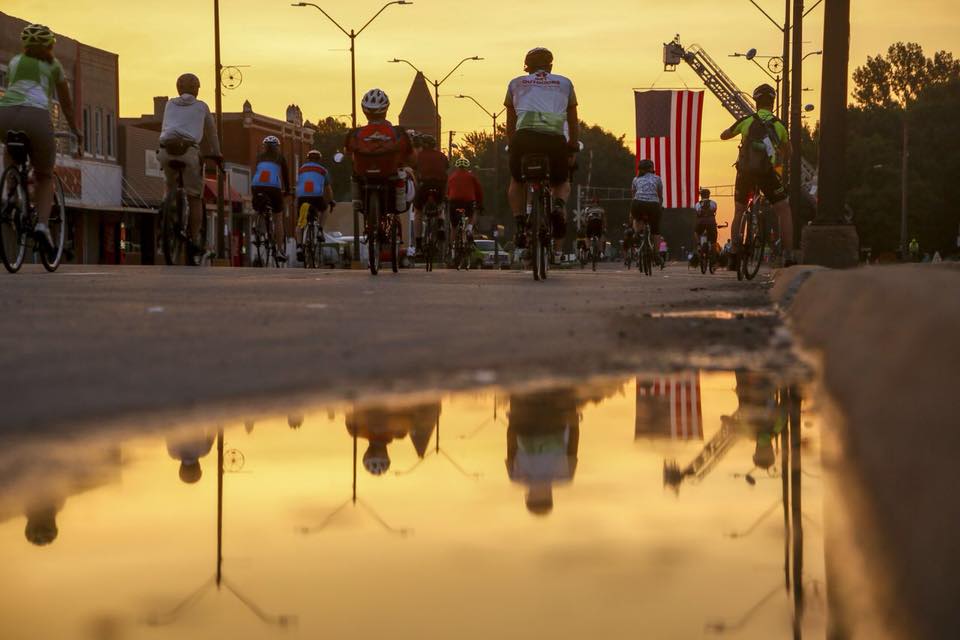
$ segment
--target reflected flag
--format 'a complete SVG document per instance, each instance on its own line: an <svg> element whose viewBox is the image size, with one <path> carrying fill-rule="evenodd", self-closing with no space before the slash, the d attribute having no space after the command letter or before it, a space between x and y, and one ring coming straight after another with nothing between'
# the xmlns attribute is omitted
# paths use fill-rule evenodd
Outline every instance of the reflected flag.
<svg viewBox="0 0 960 640"><path fill-rule="evenodd" d="M704 91L678 90L650 90L646 91L635 91L637 160L650 159L655 163L657 174L662 178L664 185L664 208L692 208L698 200L700 173L700 153Z"/></svg>
<svg viewBox="0 0 960 640"><path fill-rule="evenodd" d="M703 440L702 409L700 391L700 378L698 370L671 375L636 379L636 408L635 437L667 437L677 440Z"/></svg>

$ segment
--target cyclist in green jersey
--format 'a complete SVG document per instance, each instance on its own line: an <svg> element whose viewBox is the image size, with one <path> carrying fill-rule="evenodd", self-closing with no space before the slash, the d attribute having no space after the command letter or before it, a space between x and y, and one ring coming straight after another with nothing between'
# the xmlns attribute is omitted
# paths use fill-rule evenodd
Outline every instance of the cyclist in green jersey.
<svg viewBox="0 0 960 640"><path fill-rule="evenodd" d="M77 126L69 86L62 66L52 53L56 40L52 31L44 25L30 24L21 31L21 39L24 51L11 59L8 66L8 86L5 93L0 99L0 141L6 140L7 131L22 131L30 139L30 158L35 180L34 200L37 206L38 223L35 231L44 237L49 246L54 246L47 224L53 204L53 174L56 157L56 143L51 115L51 107L55 95L68 125L79 140L80 136ZM9 154L4 154L5 166L13 162Z"/></svg>
<svg viewBox="0 0 960 640"><path fill-rule="evenodd" d="M735 191L735 209L732 236L737 250L741 237L741 225L750 197L762 193L771 204L779 222L784 263L792 264L793 234L792 212L782 177L784 159L790 155L790 144L784 124L772 113L777 91L769 85L765 84L756 88L753 95L757 108L756 113L739 120L721 134L721 139L725 141L741 135L741 157L738 161ZM765 126L761 129L769 143L767 155L769 162L765 162L762 169L748 168L744 158L751 143L756 128L752 126L758 118Z"/></svg>

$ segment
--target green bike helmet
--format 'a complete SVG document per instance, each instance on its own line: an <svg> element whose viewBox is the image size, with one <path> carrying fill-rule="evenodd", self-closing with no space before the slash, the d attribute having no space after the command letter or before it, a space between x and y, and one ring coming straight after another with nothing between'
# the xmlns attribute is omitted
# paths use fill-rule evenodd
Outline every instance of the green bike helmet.
<svg viewBox="0 0 960 640"><path fill-rule="evenodd" d="M21 41L24 46L41 46L45 47L54 45L56 41L55 35L47 26L39 24L30 24L23 29L21 33Z"/></svg>

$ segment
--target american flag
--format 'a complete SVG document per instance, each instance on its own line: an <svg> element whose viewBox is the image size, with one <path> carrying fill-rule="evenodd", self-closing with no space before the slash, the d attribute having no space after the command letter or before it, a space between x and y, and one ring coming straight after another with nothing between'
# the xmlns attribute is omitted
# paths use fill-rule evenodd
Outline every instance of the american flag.
<svg viewBox="0 0 960 640"><path fill-rule="evenodd" d="M691 371L673 375L636 379L636 408L635 437L667 437L677 440L703 440L703 430L699 372Z"/></svg>
<svg viewBox="0 0 960 640"><path fill-rule="evenodd" d="M702 120L702 112L704 97L703 91L676 90L635 91L637 138L637 163L643 159L653 160L664 185L664 208L692 208L697 201L700 175L700 155Z"/></svg>

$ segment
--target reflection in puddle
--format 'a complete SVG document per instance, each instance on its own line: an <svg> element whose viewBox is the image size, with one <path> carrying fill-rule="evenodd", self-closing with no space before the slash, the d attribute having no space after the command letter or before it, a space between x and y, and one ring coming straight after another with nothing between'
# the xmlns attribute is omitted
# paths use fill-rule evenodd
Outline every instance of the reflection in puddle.
<svg viewBox="0 0 960 640"><path fill-rule="evenodd" d="M83 443L27 441L0 454L0 561L8 578L0 583L0 627L3 637L231 638L302 637L610 637L643 629L641 636L686 638L714 634L750 638L823 637L826 619L818 428L800 428L800 391L751 373L686 373L519 391L482 391L402 404L337 407L217 427L198 425L159 436L125 435Z"/></svg>

